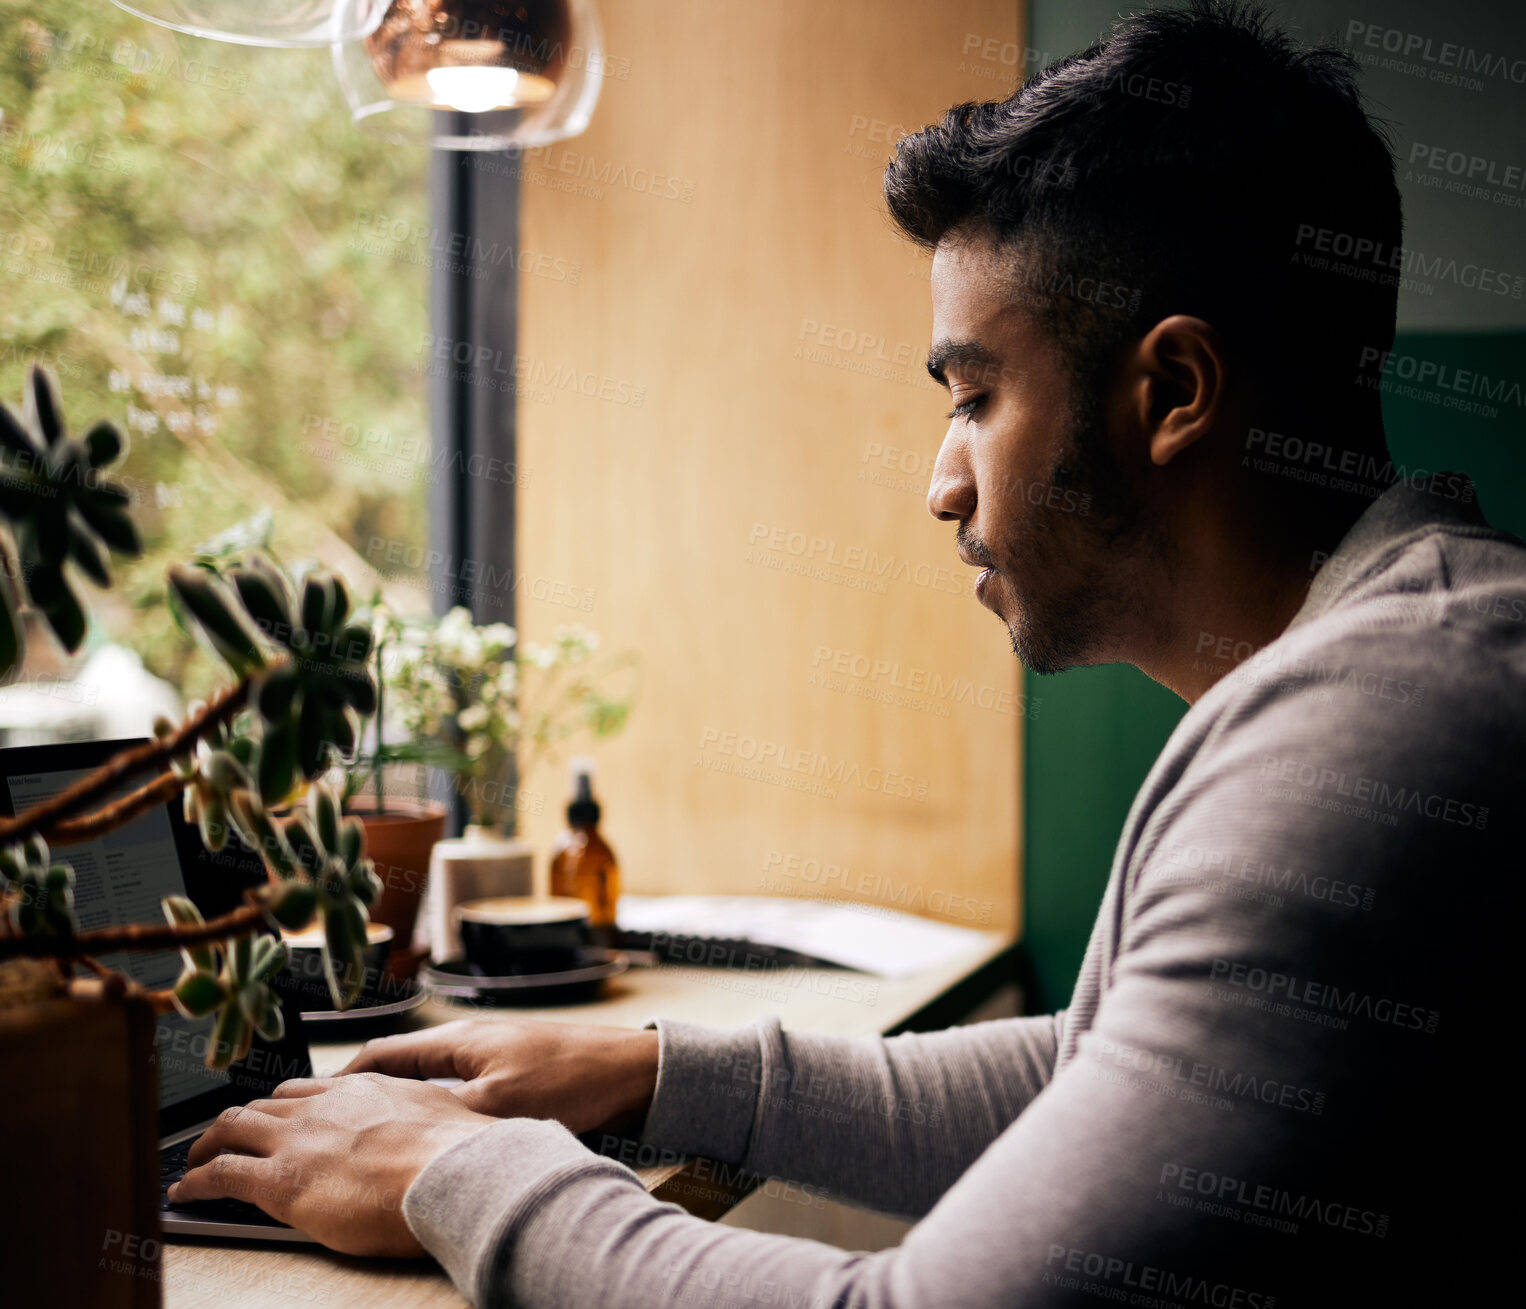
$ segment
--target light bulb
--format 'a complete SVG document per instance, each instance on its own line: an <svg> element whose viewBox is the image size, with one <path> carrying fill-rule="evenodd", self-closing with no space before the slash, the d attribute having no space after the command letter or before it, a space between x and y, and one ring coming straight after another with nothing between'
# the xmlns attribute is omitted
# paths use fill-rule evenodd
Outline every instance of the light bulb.
<svg viewBox="0 0 1526 1309"><path fill-rule="evenodd" d="M457 67L434 67L424 74L429 87L437 100L461 112L480 113L495 109L512 107L518 102L516 93L520 75L516 69L499 67Z"/></svg>
<svg viewBox="0 0 1526 1309"><path fill-rule="evenodd" d="M594 0L374 0L385 8L385 17L363 41L334 42L333 63L355 122L365 130L397 142L422 141L443 149L494 151L542 146L584 131L597 101L605 67ZM342 0L350 7L369 0Z"/></svg>

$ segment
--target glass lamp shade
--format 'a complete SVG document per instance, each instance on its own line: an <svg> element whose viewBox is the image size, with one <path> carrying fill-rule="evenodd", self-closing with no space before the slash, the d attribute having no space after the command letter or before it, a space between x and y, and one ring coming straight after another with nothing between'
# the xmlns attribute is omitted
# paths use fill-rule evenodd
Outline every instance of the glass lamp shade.
<svg viewBox="0 0 1526 1309"><path fill-rule="evenodd" d="M362 38L375 28L387 7L387 0L114 0L120 8L161 25L189 34L240 44L279 47L312 47Z"/></svg>
<svg viewBox="0 0 1526 1309"><path fill-rule="evenodd" d="M456 150L497 150L542 146L585 130L598 98L604 67L600 31L592 0L390 0L380 24L361 41L333 46L335 71L359 128L396 142L418 142Z"/></svg>

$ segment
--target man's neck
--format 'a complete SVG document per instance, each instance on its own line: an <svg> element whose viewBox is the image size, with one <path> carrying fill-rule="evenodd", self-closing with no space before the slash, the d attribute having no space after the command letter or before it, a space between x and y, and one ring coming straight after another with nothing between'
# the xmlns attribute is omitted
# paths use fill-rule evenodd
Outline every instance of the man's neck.
<svg viewBox="0 0 1526 1309"><path fill-rule="evenodd" d="M1159 578L1152 610L1155 616L1143 648L1129 661L1192 705L1217 682L1285 631L1306 599L1315 573L1312 562L1321 550L1329 552L1350 524L1329 524L1318 538L1268 536L1245 517L1228 516L1189 542L1180 541L1172 576Z"/></svg>
<svg viewBox="0 0 1526 1309"><path fill-rule="evenodd" d="M1305 601L1312 576L1305 568L1301 573L1287 572L1275 579L1263 574L1248 591L1233 595L1207 596L1179 607L1176 637L1136 662L1145 674L1177 694L1189 704L1195 704L1215 683L1282 634Z"/></svg>

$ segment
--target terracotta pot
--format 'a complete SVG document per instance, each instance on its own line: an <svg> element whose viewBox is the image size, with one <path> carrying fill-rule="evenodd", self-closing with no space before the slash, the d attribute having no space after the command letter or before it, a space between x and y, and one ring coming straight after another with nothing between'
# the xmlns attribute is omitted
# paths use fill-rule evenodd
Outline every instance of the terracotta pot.
<svg viewBox="0 0 1526 1309"><path fill-rule="evenodd" d="M413 933L426 888L432 847L445 836L447 811L444 805L401 799L388 800L385 812L377 813L371 797L357 797L345 811L359 818L366 831L366 850L382 883L381 893L369 911L371 919L394 929L394 942L387 961L386 975L396 979L413 978L427 952L413 947Z"/></svg>
<svg viewBox="0 0 1526 1309"><path fill-rule="evenodd" d="M86 1305L112 1309L148 1309L160 1305L163 1246L160 1228L156 1074L153 1056L156 1017L146 1000L54 998L0 1010L0 1083L6 1098L6 1124L0 1143L0 1260L7 1305Z"/></svg>

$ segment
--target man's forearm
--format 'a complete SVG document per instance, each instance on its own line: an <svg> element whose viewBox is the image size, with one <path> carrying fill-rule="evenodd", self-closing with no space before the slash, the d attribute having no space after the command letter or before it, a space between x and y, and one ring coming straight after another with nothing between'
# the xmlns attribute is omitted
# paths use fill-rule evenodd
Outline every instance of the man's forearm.
<svg viewBox="0 0 1526 1309"><path fill-rule="evenodd" d="M924 1214L1049 1083L1058 1045L1059 1015L984 1023L937 1033L884 1038L834 1038L784 1033L774 1019L735 1030L660 1021L656 1088L641 1140L670 1153L705 1156L889 1213ZM427 1167L407 1193L403 1211L409 1226L474 1303L667 1305L679 1289L687 1300L702 1290L710 1271L729 1266L825 1302L866 1274L862 1259L821 1245L708 1226L651 1199L628 1168L591 1154L558 1122L516 1117L485 1129ZM604 1258L617 1245L631 1258Z"/></svg>
<svg viewBox="0 0 1526 1309"><path fill-rule="evenodd" d="M659 1023L660 1061L657 1091L642 1134L643 1143L679 1154L701 1155L816 1188L883 1212L912 1216L924 1214L1048 1083L1056 1056L1058 1015L989 1022L937 1033L881 1038L836 1038L782 1032L776 1019L729 1031L664 1020Z"/></svg>
<svg viewBox="0 0 1526 1309"><path fill-rule="evenodd" d="M1167 1277L1249 1305L1273 1303L1287 1238L1262 1228L1229 1224L1206 1248L1191 1213L1159 1202L1163 1162L1185 1159L1228 1176L1277 1176L1278 1161L1320 1158L1313 1144L1323 1120L1250 1097L1229 1113L1203 1107L1190 1097L1160 1097L1121 1074L1102 1049L1137 1045L1154 1027L1160 991L1176 985L1135 982L1115 1024L1104 1022L1105 1046L1074 1061L956 1182L898 1248L867 1256L804 1240L709 1224L648 1196L633 1172L590 1153L558 1123L517 1118L490 1125L429 1163L405 1195L404 1215L417 1240L443 1263L461 1290L478 1306L521 1305L541 1309L618 1305L623 1309L721 1309L733 1303L895 1309L957 1303L965 1309L1036 1309L1069 1302L1072 1264L1142 1269L1154 1287ZM1247 1059L1237 1037L1213 1022L1188 1024L1178 1039L1216 1066L1232 1067ZM865 1167L913 1175L930 1156L924 1151L913 1158L865 1162Z"/></svg>
<svg viewBox="0 0 1526 1309"><path fill-rule="evenodd" d="M808 1287L819 1280L841 1283L842 1267L856 1258L823 1245L711 1225L649 1197L638 1178L619 1163L590 1154L559 1122L514 1118L489 1126L431 1162L404 1196L403 1215L419 1242L438 1259L462 1293L476 1306L534 1305L539 1309L585 1309L590 1305L619 1305L634 1309L669 1309L675 1304L726 1303L717 1290L733 1269L792 1288ZM815 1305L815 1299L796 1296L794 1303Z"/></svg>

